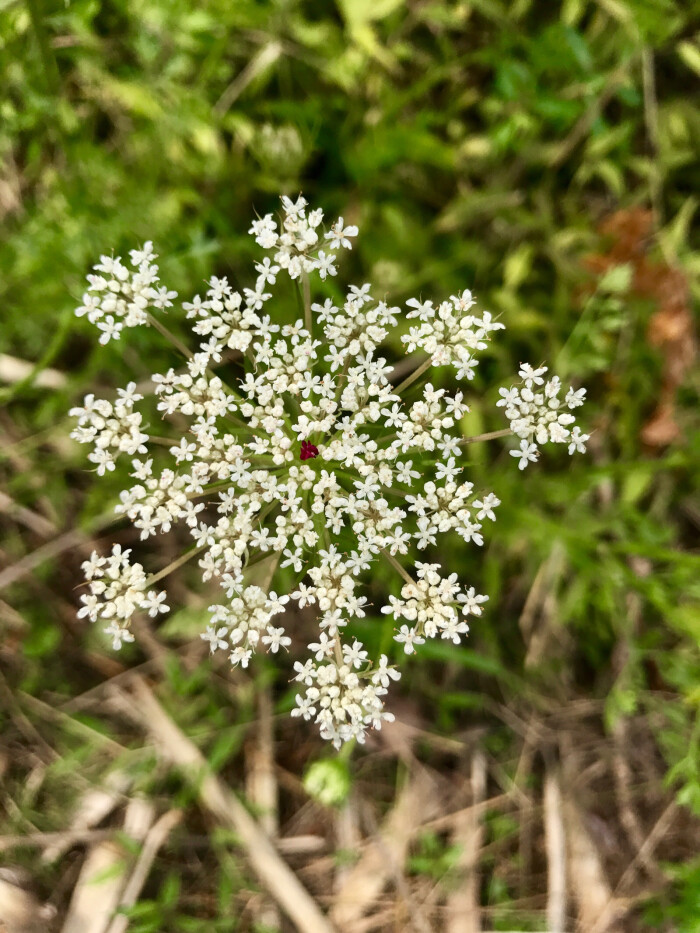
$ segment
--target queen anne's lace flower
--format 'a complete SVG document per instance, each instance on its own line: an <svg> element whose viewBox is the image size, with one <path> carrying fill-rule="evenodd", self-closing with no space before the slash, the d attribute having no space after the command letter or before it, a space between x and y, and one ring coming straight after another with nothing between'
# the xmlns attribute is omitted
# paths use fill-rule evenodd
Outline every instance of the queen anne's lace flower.
<svg viewBox="0 0 700 933"><path fill-rule="evenodd" d="M131 383L113 403L89 397L71 412L79 419L72 437L94 447L89 457L103 474L124 453L131 458L132 485L122 492L116 512L129 518L144 540L181 522L194 540L189 556L197 559L203 581L215 580L222 594L209 609L211 619L203 635L212 653L225 652L233 665L247 666L255 651L283 652L292 644L284 626L292 604L315 614L318 628L306 661L294 664L299 691L293 715L312 720L336 746L392 718L382 703L390 683L400 677L384 655L374 664L363 644L345 630L367 611L360 578L382 560L402 577L401 591L381 611L397 620L396 642L409 654L436 636L459 644L487 599L433 563L415 562L414 576L399 561L437 545L440 536L453 531L468 542L483 545L483 521L494 521L500 500L462 477L460 420L468 410L463 394L417 381L432 366L452 365L458 379L471 379L492 333L503 327L485 311L476 312L474 296L467 290L434 307L431 301L409 300L407 350L423 354L400 386L379 347L402 318L401 310L371 296L371 285L351 286L342 302L311 303L309 274L336 275L337 250L349 247L358 230L340 219L324 233L322 212L285 197L280 225L270 214L253 222L250 232L268 255L255 264L255 287L237 291L224 279L212 278L204 295L182 305L198 345L181 368L153 376L158 410L166 424L189 426L180 436L149 437L133 404L142 400ZM160 287L151 243L131 254L133 272L116 259L102 258L79 310L102 331L101 342L120 335L122 327L151 323L150 309L168 307L176 295ZM111 557L94 556L84 565L89 588L79 615L106 622L115 647L132 639L128 624L134 612L163 613L165 596L151 588L171 567L151 578L116 547ZM584 447L585 439L559 401L559 380L544 381L545 368L521 367L522 387L500 391L513 432L521 440L520 467L536 457L538 444L568 442L570 452ZM291 323L274 322L266 308L282 272L301 281L305 318ZM297 577L290 593L279 595L269 588L278 566ZM563 404L569 410L582 404L584 391L570 389ZM253 584L248 569L259 562L268 585Z"/></svg>
<svg viewBox="0 0 700 933"><path fill-rule="evenodd" d="M119 339L122 329L149 323L149 308L164 309L171 306L177 293L164 287L157 288L158 278L157 254L153 253L153 245L149 240L141 250L131 250L130 255L132 270L122 263L121 257L102 256L94 269L97 274L88 276L88 290L83 296L83 304L75 310L78 316L86 315L89 321L97 326L101 332L100 343L105 344L111 339Z"/></svg>
<svg viewBox="0 0 700 933"><path fill-rule="evenodd" d="M142 395L136 393L135 382L128 385L126 390L118 389L118 398L114 403L104 400L98 400L92 395L85 396L83 406L71 409L70 415L78 418L78 424L71 436L80 442L94 445L94 450L88 455L88 459L97 464L98 475L114 470L116 457L123 452L133 455L137 453L146 454L149 437L141 430L142 420L141 414L133 411L134 403L143 399Z"/></svg>
<svg viewBox="0 0 700 933"><path fill-rule="evenodd" d="M535 370L528 364L522 364L518 374L522 380L522 386L499 390L501 398L496 404L504 409L513 433L521 439L520 447L510 452L512 456L519 458L519 469L524 469L528 463L536 461L538 456L538 447L547 443L568 443L570 455L576 451L585 452L585 443L590 436L581 434L579 427L569 428L575 420L570 411L584 403L586 389L574 390L571 386L563 402L559 397L562 385L558 377L554 376L546 382L544 377L548 370L545 365Z"/></svg>
<svg viewBox="0 0 700 933"><path fill-rule="evenodd" d="M120 648L123 641L129 642L134 640L129 628L130 619L137 610L146 611L152 617L170 610L165 603L166 593L148 589L148 579L141 564L129 562L130 550L123 551L119 545L114 545L111 555L102 558L95 551L82 566L90 592L81 596L82 607L78 612L78 617L86 617L93 621L102 620L108 623L104 630L112 637L114 649Z"/></svg>
<svg viewBox="0 0 700 933"><path fill-rule="evenodd" d="M410 328L409 333L401 338L410 353L419 348L429 354L434 366L452 364L457 370L457 378L472 379L478 360L475 353L486 349L488 334L505 326L493 320L489 312L478 315L467 313L477 303L469 289L434 308L431 300L421 303L412 298L407 304L414 309L406 314L407 318L417 318L420 323Z"/></svg>

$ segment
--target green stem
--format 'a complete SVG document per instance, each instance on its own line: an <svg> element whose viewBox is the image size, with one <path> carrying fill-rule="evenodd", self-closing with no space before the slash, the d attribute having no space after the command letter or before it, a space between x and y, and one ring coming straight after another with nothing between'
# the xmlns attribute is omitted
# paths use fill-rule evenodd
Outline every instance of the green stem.
<svg viewBox="0 0 700 933"><path fill-rule="evenodd" d="M409 585L414 586L415 582L400 564L389 552L384 549L380 549L382 554L392 566Z"/></svg>
<svg viewBox="0 0 700 933"><path fill-rule="evenodd" d="M310 335L312 332L312 317L310 291L310 281L307 273L303 272L301 276L302 290L304 310L304 317L305 327Z"/></svg>
<svg viewBox="0 0 700 933"><path fill-rule="evenodd" d="M394 389L394 393L398 395L420 377L426 370L432 366L432 358L429 357L409 376Z"/></svg>
<svg viewBox="0 0 700 933"><path fill-rule="evenodd" d="M336 380L337 390L335 399L336 405L339 405L342 396L343 388L342 383L345 378L347 378L347 374L350 366L350 360L346 359L342 369Z"/></svg>
<svg viewBox="0 0 700 933"><path fill-rule="evenodd" d="M509 428L474 436L463 438L460 440L460 444L465 444L485 441L507 436L513 434L512 430Z"/></svg>
<svg viewBox="0 0 700 933"><path fill-rule="evenodd" d="M62 348L70 334L74 316L72 311L64 313L44 353L26 376L13 385L0 391L0 404L6 405L26 388L31 387L39 374L50 365Z"/></svg>
<svg viewBox="0 0 700 933"><path fill-rule="evenodd" d="M336 663L339 668L343 666L343 660L342 647L340 639L340 635L337 629L334 638L334 654Z"/></svg>
<svg viewBox="0 0 700 933"><path fill-rule="evenodd" d="M354 738L344 743L337 755L338 759L345 762L349 762L355 749L358 741Z"/></svg>
<svg viewBox="0 0 700 933"><path fill-rule="evenodd" d="M189 348L177 337L160 321L152 314L148 312L148 321L153 326L169 341L188 359L192 359L193 355Z"/></svg>
<svg viewBox="0 0 700 933"><path fill-rule="evenodd" d="M256 566L269 557L274 553L271 550L265 551L260 550L253 557L248 559L243 569L244 572L252 567Z"/></svg>
<svg viewBox="0 0 700 933"><path fill-rule="evenodd" d="M148 578L146 586L150 587L161 579L165 577L205 549L204 545L192 549L184 554L157 573Z"/></svg>
<svg viewBox="0 0 700 933"><path fill-rule="evenodd" d="M267 593L269 593L274 577L281 559L282 554L278 551L274 557L265 579L261 588Z"/></svg>

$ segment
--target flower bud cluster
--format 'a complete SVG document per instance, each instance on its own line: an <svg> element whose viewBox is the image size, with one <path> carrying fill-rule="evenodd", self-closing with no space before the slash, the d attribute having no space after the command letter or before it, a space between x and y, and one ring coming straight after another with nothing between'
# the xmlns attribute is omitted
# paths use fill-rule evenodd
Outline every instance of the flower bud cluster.
<svg viewBox="0 0 700 933"><path fill-rule="evenodd" d="M271 295L265 293L265 282L275 283L275 273L279 271L279 267L273 267L271 272L268 259L266 267L260 267L261 271L267 268L266 274L259 275L255 290L245 288L243 296L231 288L226 278L212 278L204 300L198 295L190 302L182 303L188 318L194 320L192 327L193 333L201 337L209 337L208 341L202 345L198 359L199 366L208 367L210 358L219 363L221 349L225 347L243 352L247 350L262 323L257 312Z"/></svg>
<svg viewBox="0 0 700 933"><path fill-rule="evenodd" d="M362 582L383 562L401 576L402 590L381 611L403 623L394 638L409 654L428 637L460 641L468 632L466 617L480 614L485 597L459 585L456 574L442 576L438 564L415 562L416 580L398 560L411 567L414 555L441 544L441 536L455 532L468 542L483 545L483 520L495 521L498 496L462 478L460 423L468 408L463 391L449 392L419 378L432 366L452 365L458 379L469 379L492 333L502 327L487 311L474 313L475 298L466 291L433 308L432 301L409 301L407 318L418 319L404 339L408 349L428 356L402 384L379 348L400 321L400 310L372 297L370 284L349 288L343 302L311 303L309 274L334 275L336 250L349 247L358 229L339 220L323 233L321 210L309 211L304 198L284 199L280 224L269 215L253 222L251 232L260 246L273 254L255 264L255 288L235 292L225 279L212 279L204 296L183 305L196 347L180 369L152 376L164 436L148 438L133 404L141 399L132 383L113 404L89 398L72 412L79 419L73 437L95 446L90 458L103 473L121 452L132 456L131 485L121 493L117 514L127 516L144 539L180 526L194 546L157 575L158 580L189 558L196 560L202 581L220 590L210 606L210 622L202 637L215 653L225 651L233 665L247 666L255 651L278 652L291 646L290 624L315 614L315 635L306 638L309 660L295 665L300 690L294 715L316 722L325 738L338 745L392 718L384 709L384 694L399 674L383 654L377 663L348 631L368 610ZM130 639L129 622L135 611L162 612L165 595L151 592L143 568L115 550L111 559L95 556L85 565L89 588L81 615L106 621L115 645ZM576 447L586 437L568 430L568 416L559 410L557 380L537 389L543 371L522 367L523 387L503 393L514 432L528 444L565 437ZM127 273L119 260L102 260L90 286L98 296L118 294L122 312L108 312L123 325L149 322L144 307L159 300L149 290L157 279L152 248L131 252L138 272ZM275 320L266 308L281 275L299 282L305 317L292 323ZM262 561L269 570L267 586L253 585L249 570ZM287 594L279 596L271 588L276 573L285 574ZM87 315L99 328L106 320L104 309ZM565 397L569 409L582 402L582 392ZM274 624L283 612L286 627Z"/></svg>
<svg viewBox="0 0 700 933"><path fill-rule="evenodd" d="M549 369L545 366L535 369L528 364L521 364L519 375L523 381L520 387L502 388L498 391L502 398L496 403L498 407L504 407L512 432L522 440L519 449L511 451L511 455L519 458L519 469L524 469L528 463L537 460L538 447L549 442L569 445L569 455L576 451L585 452L585 443L590 437L582 434L577 426L570 430L575 418L570 411L584 404L586 389L576 391L570 386L563 402L559 397L562 387L559 377L555 375L546 382L544 377Z"/></svg>
<svg viewBox="0 0 700 933"><path fill-rule="evenodd" d="M328 353L324 358L329 364L331 372L335 372L362 354L370 352L384 341L391 330L397 326L400 309L396 307L389 307L383 300L373 304L370 294L370 285L366 284L361 287L351 286L342 309L337 308L329 298L322 304L311 305L317 321L324 324L324 332L328 340ZM348 228L356 232L358 228Z"/></svg>
<svg viewBox="0 0 700 933"><path fill-rule="evenodd" d="M114 545L110 556L101 557L95 551L82 566L90 593L81 595L82 608L78 612L78 618L88 617L92 622L100 620L108 623L104 630L112 639L113 649L118 650L123 642L130 642L134 640L129 628L130 619L137 610L148 612L151 618L170 610L165 603L166 593L148 589L149 583L142 564L129 562L130 550L122 550L119 545Z"/></svg>
<svg viewBox="0 0 700 933"><path fill-rule="evenodd" d="M111 339L119 339L123 329L149 323L148 308L164 309L171 306L178 293L163 287L155 288L159 281L158 268L154 261L157 257L149 240L142 249L130 251L132 269L128 268L119 257L101 256L99 263L94 266L96 274L88 276L89 287L82 300L83 304L75 310L78 316L86 315L89 321L101 331L99 342L104 345Z"/></svg>
<svg viewBox="0 0 700 933"><path fill-rule="evenodd" d="M155 392L159 399L158 410L169 415L179 412L189 417L195 417L205 425L211 420L224 416L237 410L235 397L225 391L221 379L215 376L207 377L198 373L199 367L197 362L189 360L186 372L176 373L172 368L164 375L156 374L152 377L155 387Z"/></svg>
<svg viewBox="0 0 700 933"><path fill-rule="evenodd" d="M398 429L396 444L403 453L415 447L426 452L439 451L443 458L460 452L461 436L451 433L458 422L469 409L463 402L463 393L458 391L454 397L449 397L444 389L435 390L429 381L424 388L422 397L414 402L405 414L401 414L396 405L394 411L394 420Z"/></svg>
<svg viewBox="0 0 700 933"><path fill-rule="evenodd" d="M134 460L135 473L131 474L144 482L134 485L120 494L120 503L114 507L117 514L125 514L140 531L141 540L145 539L159 531L168 532L176 521L183 520L192 528L197 526L197 516L205 507L203 503L194 503L188 494L193 490L191 478L166 468L157 478L151 475L153 460L143 462Z"/></svg>

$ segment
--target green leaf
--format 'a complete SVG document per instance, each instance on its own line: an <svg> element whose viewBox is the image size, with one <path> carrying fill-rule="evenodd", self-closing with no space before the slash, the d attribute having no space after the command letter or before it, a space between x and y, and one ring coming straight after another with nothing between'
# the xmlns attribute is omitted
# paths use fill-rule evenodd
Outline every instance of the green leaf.
<svg viewBox="0 0 700 933"><path fill-rule="evenodd" d="M676 47L677 52L681 60L700 78L700 46L695 42L685 40L678 43Z"/></svg>
<svg viewBox="0 0 700 933"><path fill-rule="evenodd" d="M689 196L669 223L659 234L661 240L670 255L678 255L687 249L692 221L698 206L698 198L694 196Z"/></svg>
<svg viewBox="0 0 700 933"><path fill-rule="evenodd" d="M383 19L403 6L403 0L339 0L339 7L346 22L354 28L360 26Z"/></svg>
<svg viewBox="0 0 700 933"><path fill-rule="evenodd" d="M171 909L177 904L180 893L180 880L177 874L173 872L169 872L161 886L158 896L159 903L164 907Z"/></svg>
<svg viewBox="0 0 700 933"><path fill-rule="evenodd" d="M627 263L611 267L601 278L598 283L598 288L601 292L618 293L626 293L629 289L631 283L633 270L631 264Z"/></svg>
<svg viewBox="0 0 700 933"><path fill-rule="evenodd" d="M428 659L444 662L452 662L469 669L478 671L484 674L507 680L513 680L513 675L497 659L462 646L456 646L442 641L434 641L430 640L420 647L420 655Z"/></svg>

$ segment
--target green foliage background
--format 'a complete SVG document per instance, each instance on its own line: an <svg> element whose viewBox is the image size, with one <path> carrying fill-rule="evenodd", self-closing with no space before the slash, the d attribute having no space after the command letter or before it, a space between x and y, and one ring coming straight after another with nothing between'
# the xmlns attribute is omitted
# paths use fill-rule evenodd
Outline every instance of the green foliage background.
<svg viewBox="0 0 700 933"><path fill-rule="evenodd" d="M102 251L122 252L149 238L158 247L163 280L187 297L212 273L247 282L254 245L246 233L252 212L275 211L279 194L303 192L310 201L361 226L357 248L345 258L340 275L387 293L395 304L417 293L436 299L468 286L508 327L483 365L464 430L468 435L501 427L493 406L496 386L508 382L521 360L549 362L590 389L584 416L594 435L590 455L574 461L550 455L523 477L497 445L471 447L473 478L495 490L505 504L485 551L456 546L450 564L492 597L488 611L463 650L434 648L407 667L403 685L442 731L455 729L486 711L489 698L545 710L581 695L605 700L608 726L618 717L648 712L680 802L700 813L699 617L697 373L690 373L678 394L679 441L664 449L644 449L639 434L658 400L664 360L645 335L654 304L630 293L628 269L596 280L585 269L584 258L608 249L598 221L616 208L654 207L658 223L648 250L682 272L697 299L700 255L692 227L698 204L700 114L690 91L700 76L698 0L487 0L401 3L396 0L278 1L92 0L1 0L0 19L0 351L67 373L66 390L42 391L29 380L1 391L24 470L3 453L5 480L13 500L30 508L40 493L59 528L90 527L120 482L91 483L81 451L68 442L66 411L83 393L155 371L170 360L156 333L127 334L127 340L99 349L88 325L72 317L87 270ZM10 600L30 626L22 638L22 684L31 693L46 687L72 694L70 651L54 650L84 635L101 644L98 633L69 632L26 580L12 587ZM527 646L517 623L533 579L542 566L550 573L557 634L536 665L526 665ZM681 904L697 902L698 866L680 875ZM41 592L70 570L48 562L37 569ZM2 545L9 563L28 549L21 535L10 531ZM695 930L674 908L678 929ZM660 903L654 923L667 918ZM632 622L630 597L640 609Z"/></svg>

